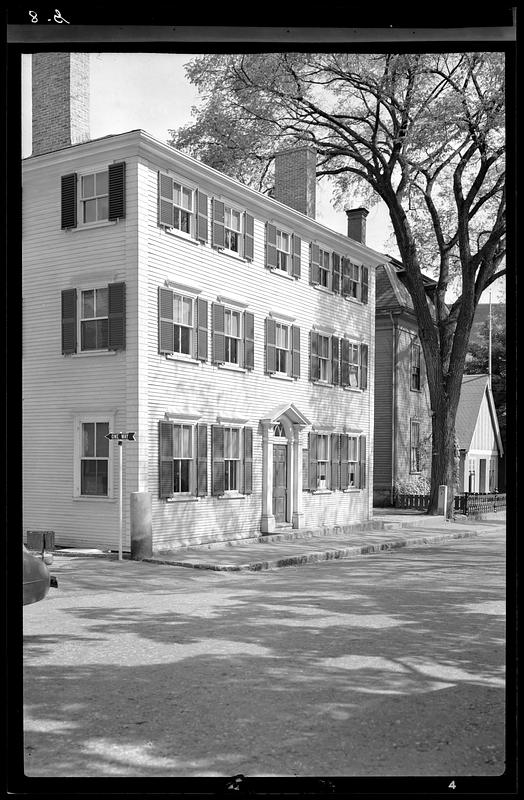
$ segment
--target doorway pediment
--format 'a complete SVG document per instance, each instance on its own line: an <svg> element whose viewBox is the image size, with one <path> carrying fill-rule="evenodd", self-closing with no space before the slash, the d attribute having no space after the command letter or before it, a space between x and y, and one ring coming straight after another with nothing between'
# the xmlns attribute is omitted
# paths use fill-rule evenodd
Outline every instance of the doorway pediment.
<svg viewBox="0 0 524 800"><path fill-rule="evenodd" d="M273 409L267 417L261 419L262 424L273 425L285 418L291 423L303 426L310 426L311 424L310 420L292 403L288 403Z"/></svg>

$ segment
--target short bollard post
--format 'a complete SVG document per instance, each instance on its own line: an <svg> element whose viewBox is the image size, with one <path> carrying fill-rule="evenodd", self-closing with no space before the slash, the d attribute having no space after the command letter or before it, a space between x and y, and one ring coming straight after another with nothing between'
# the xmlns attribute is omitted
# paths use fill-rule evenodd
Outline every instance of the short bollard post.
<svg viewBox="0 0 524 800"><path fill-rule="evenodd" d="M444 515L446 518L447 514L447 497L448 489L447 485L440 485L438 493L438 513Z"/></svg>
<svg viewBox="0 0 524 800"><path fill-rule="evenodd" d="M150 492L132 492L130 495L130 523L131 545L131 559L136 560L140 560L152 557L152 496Z"/></svg>

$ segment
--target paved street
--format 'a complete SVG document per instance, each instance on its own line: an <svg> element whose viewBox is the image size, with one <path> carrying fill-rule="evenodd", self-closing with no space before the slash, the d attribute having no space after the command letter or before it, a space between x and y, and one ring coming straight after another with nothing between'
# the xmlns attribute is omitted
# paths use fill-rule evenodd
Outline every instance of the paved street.
<svg viewBox="0 0 524 800"><path fill-rule="evenodd" d="M24 608L25 680L25 759L27 776L184 776L401 776L496 776L504 772L504 686L505 594L504 539L502 533L484 533L477 537L342 560L254 573L223 573L103 558L56 557L52 569L60 584L44 601Z"/></svg>

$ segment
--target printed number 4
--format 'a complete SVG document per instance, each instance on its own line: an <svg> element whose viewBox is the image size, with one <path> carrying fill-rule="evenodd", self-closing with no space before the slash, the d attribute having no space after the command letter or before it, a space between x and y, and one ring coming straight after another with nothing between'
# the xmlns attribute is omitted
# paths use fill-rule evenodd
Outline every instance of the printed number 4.
<svg viewBox="0 0 524 800"><path fill-rule="evenodd" d="M455 781L453 780L448 786L448 788L455 789L456 787Z"/></svg>

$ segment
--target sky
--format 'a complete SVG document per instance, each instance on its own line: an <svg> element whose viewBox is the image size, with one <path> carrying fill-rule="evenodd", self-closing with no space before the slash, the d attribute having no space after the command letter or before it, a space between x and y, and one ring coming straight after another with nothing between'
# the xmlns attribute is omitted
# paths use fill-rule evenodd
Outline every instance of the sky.
<svg viewBox="0 0 524 800"><path fill-rule="evenodd" d="M190 54L160 53L94 53L90 53L90 132L93 139L112 134L117 134L141 128L164 143L170 138L169 131L192 122L191 108L198 103L198 93L186 78L184 66L194 56ZM398 250L392 236L392 229L386 207L381 203L371 208L366 225L366 244L373 249L398 257ZM347 233L347 219L343 209L335 210L332 205L330 188L320 180L317 185L317 220L324 225L341 233ZM31 55L22 55L22 157L31 155ZM492 300L504 302L504 283L500 280L492 288ZM489 292L485 291L480 302L489 302Z"/></svg>

